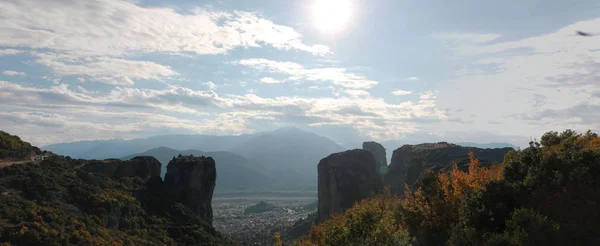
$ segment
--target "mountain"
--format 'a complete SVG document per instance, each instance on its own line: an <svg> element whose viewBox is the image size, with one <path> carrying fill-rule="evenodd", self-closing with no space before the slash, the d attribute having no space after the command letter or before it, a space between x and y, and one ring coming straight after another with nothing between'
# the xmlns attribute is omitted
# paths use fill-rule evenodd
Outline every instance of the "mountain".
<svg viewBox="0 0 600 246"><path fill-rule="evenodd" d="M4 160L10 161L11 160L23 160L29 157L37 155L43 153L40 149L34 146L27 142L21 140L18 136L7 133L3 131L0 131L0 163Z"/></svg>
<svg viewBox="0 0 600 246"><path fill-rule="evenodd" d="M129 161L112 160L85 160L49 154L44 160L9 165L0 169L0 241L0 245L194 245L240 245L230 238L218 232L211 226L212 216L211 201L216 173L214 162L211 158L183 157L173 160L169 169L170 182L163 182L158 176L160 163L153 157L137 157ZM23 149L25 155L31 150L35 152L36 148L11 136L11 145L4 145L7 136L0 136L1 150L8 146L13 149ZM104 174L108 170L112 178ZM116 172L112 171L112 166L116 166Z"/></svg>
<svg viewBox="0 0 600 246"><path fill-rule="evenodd" d="M174 149L200 149L204 151L224 151L248 139L254 135L223 136L201 135L163 135L154 137L126 140L100 140L53 144L42 147L50 151L75 158L96 159L116 158L134 153L139 153L147 150L164 146L168 146Z"/></svg>
<svg viewBox="0 0 600 246"><path fill-rule="evenodd" d="M74 158L99 159L129 157L134 153L138 155L145 155L144 151L166 146L174 150L202 150L204 154L211 156L217 161L217 165L220 165L219 156L214 156L218 152L230 152L245 157L245 159L232 159L222 165L234 165L234 163L251 163L251 165L241 165L246 167L253 166L257 163L264 165L265 169L255 168L265 176L270 177L269 181L277 185L312 185L316 183L317 177L317 165L320 160L332 153L339 152L346 149L329 139L310 132L303 131L292 127L285 127L272 131L248 135L226 136L196 135L165 135L133 140L102 140L55 144L44 146L44 149L50 150L58 154L70 156ZM150 155L160 160L164 167L167 163L158 155ZM220 180L222 173L226 170L219 170ZM259 187L266 182L258 182ZM220 154L221 159L228 155ZM220 189L218 184L216 189Z"/></svg>
<svg viewBox="0 0 600 246"><path fill-rule="evenodd" d="M403 194L405 185L412 187L417 183L424 170L429 169L435 172L442 170L446 171L451 170L453 163L456 163L458 168L462 170L467 170L470 163L469 152L473 152L474 157L478 159L481 166L489 166L494 163L502 163L505 155L513 149L508 147L492 149L488 148L466 147L455 144L444 142L426 143L415 145L405 145L393 151L392 157L388 171L384 178L386 186L390 186L391 191L397 194Z"/></svg>
<svg viewBox="0 0 600 246"><path fill-rule="evenodd" d="M247 159L237 154L229 152L223 151L205 152L197 150L178 150L165 147L159 147L137 154L121 157L122 160L128 160L136 156L151 156L156 158L162 165L161 176L165 176L167 169L167 164L175 157L181 154L185 156L190 155L211 157L215 160L217 172L216 190L241 189L250 189L269 188L273 183L273 179L268 175L265 167L256 161Z"/></svg>
<svg viewBox="0 0 600 246"><path fill-rule="evenodd" d="M317 165L319 161L332 153L340 152L345 149L329 139L310 132L291 127L286 127L274 131L256 135L244 142L232 148L231 152L237 153L249 159L253 159L264 165L269 169L275 169L288 168L294 170L301 176L297 181L312 184L317 181Z"/></svg>

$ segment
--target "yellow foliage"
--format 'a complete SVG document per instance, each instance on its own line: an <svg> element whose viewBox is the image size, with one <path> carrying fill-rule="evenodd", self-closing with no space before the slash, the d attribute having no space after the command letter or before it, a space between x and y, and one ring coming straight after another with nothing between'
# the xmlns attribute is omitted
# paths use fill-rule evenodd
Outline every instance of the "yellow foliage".
<svg viewBox="0 0 600 246"><path fill-rule="evenodd" d="M387 188L383 193L366 200L361 201L346 211L342 214L332 214L331 219L320 224L312 226L308 236L296 242L295 245L301 246L324 245L410 245L410 239L407 231L401 223L397 223L395 213L401 205L401 198L392 195Z"/></svg>
<svg viewBox="0 0 600 246"><path fill-rule="evenodd" d="M274 241L274 246L282 246L283 244L280 237L280 233L278 232L276 232L273 237Z"/></svg>
<svg viewBox="0 0 600 246"><path fill-rule="evenodd" d="M463 196L466 192L470 192L477 189L482 189L485 185L487 183L493 180L497 180L501 179L502 175L503 164L497 165L496 163L488 168L479 166L479 160L475 158L473 152L469 150L470 165L469 163L468 172L460 171L455 163L452 167L452 170L448 173L440 173L438 177L440 181L445 198L453 205L459 205L456 203L460 202Z"/></svg>

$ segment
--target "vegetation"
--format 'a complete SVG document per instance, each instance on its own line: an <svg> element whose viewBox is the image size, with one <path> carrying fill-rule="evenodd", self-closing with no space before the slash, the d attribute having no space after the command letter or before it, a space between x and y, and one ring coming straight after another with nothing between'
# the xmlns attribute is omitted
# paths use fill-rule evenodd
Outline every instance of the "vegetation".
<svg viewBox="0 0 600 246"><path fill-rule="evenodd" d="M480 167L478 161L471 155L468 170L462 171L455 165L450 171L437 173L425 172L415 190L406 189L404 198L396 197L387 192L356 204L342 215L333 215L332 219L311 228L309 235L298 241L295 245L596 245L600 244L600 213L597 208L600 201L600 139L597 134L589 132L581 134L568 130L561 133L549 132L543 135L540 142L531 142L529 148L507 153L502 164Z"/></svg>
<svg viewBox="0 0 600 246"><path fill-rule="evenodd" d="M21 159L25 158L33 154L37 154L41 153L40 149L31 145L30 143L21 140L18 136L12 135L3 131L0 131L0 159L6 159L10 158Z"/></svg>
<svg viewBox="0 0 600 246"><path fill-rule="evenodd" d="M87 161L55 156L41 162L8 166L0 170L0 241L14 245L236 245L233 241L217 232L203 221L187 207L170 201L161 188L162 181L158 177L145 180L138 178L122 178L116 181L103 175L85 172L81 168Z"/></svg>
<svg viewBox="0 0 600 246"><path fill-rule="evenodd" d="M265 202L266 201L260 201L260 202L254 205L252 205L246 208L244 211L245 214L260 213L271 211L277 207L273 205Z"/></svg>

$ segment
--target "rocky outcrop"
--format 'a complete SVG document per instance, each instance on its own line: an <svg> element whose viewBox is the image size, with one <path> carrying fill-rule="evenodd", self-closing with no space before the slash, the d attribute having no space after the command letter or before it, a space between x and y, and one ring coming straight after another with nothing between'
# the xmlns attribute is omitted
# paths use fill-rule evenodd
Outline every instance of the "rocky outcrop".
<svg viewBox="0 0 600 246"><path fill-rule="evenodd" d="M370 142L363 142L362 147L362 149L369 151L372 153L376 161L377 167L377 172L381 175L385 175L383 174L387 173L388 165L386 157L386 151L384 147L380 144L376 142L372 141L368 141Z"/></svg>
<svg viewBox="0 0 600 246"><path fill-rule="evenodd" d="M428 168L436 172L442 170L447 170L452 167L452 163L456 163L460 169L467 169L469 164L469 159L468 154L470 149L483 166L489 165L495 162L500 164L503 160L504 156L511 148L481 149L482 148L465 147L440 141L439 143L428 143L416 145L406 145L394 150L388 172L383 179L386 186L390 186L391 191L396 194L404 195L404 185L406 184L412 187L417 183L422 172Z"/></svg>
<svg viewBox="0 0 600 246"><path fill-rule="evenodd" d="M351 207L354 203L370 196L383 188L382 178L377 174L376 168L377 166L374 156L370 151L359 149L332 154L321 160L318 165L318 211L317 222L321 222L329 218L331 212L340 212Z"/></svg>
<svg viewBox="0 0 600 246"><path fill-rule="evenodd" d="M216 172L215 161L210 157L179 156L170 161L167 167L167 172L165 176L164 183L165 188L169 195L174 199L188 207L202 218L207 223L212 225L213 214L211 205L213 193L216 181Z"/></svg>
<svg viewBox="0 0 600 246"><path fill-rule="evenodd" d="M102 161L94 160L89 162L82 167L83 170L88 172L105 174L105 176L112 177L118 167L123 161L122 161L118 159L107 159Z"/></svg>
<svg viewBox="0 0 600 246"><path fill-rule="evenodd" d="M156 158L148 156L139 156L126 161L124 161L117 159L108 159L101 161L91 161L82 168L87 172L100 173L113 178L130 177L148 178L157 176L160 177L161 163Z"/></svg>
<svg viewBox="0 0 600 246"><path fill-rule="evenodd" d="M113 178L128 177L133 177L148 178L158 176L160 176L161 172L161 164L156 158L149 156L137 156L128 161L122 162L117 168L113 174Z"/></svg>

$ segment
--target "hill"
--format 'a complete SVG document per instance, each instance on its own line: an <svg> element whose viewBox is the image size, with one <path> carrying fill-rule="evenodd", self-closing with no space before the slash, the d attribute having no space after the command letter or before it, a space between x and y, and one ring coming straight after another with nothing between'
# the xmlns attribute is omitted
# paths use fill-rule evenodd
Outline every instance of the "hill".
<svg viewBox="0 0 600 246"><path fill-rule="evenodd" d="M251 135L225 136L199 135L164 135L145 138L126 140L100 140L53 144L42 147L58 154L69 156L74 158L99 159L116 158L146 151L150 149L166 146L175 149L200 149L206 151L225 151L242 142L250 138Z"/></svg>
<svg viewBox="0 0 600 246"><path fill-rule="evenodd" d="M167 165L172 158L179 155L210 156L215 160L218 177L215 189L219 190L240 189L256 189L267 188L271 186L273 180L268 174L264 166L257 162L243 157L234 153L222 151L206 152L195 150L179 150L163 147L159 147L140 153L119 158L123 160L128 160L135 156L154 156L162 165L161 176L165 176L167 169Z"/></svg>
<svg viewBox="0 0 600 246"><path fill-rule="evenodd" d="M86 172L82 167L90 162L85 160L75 160L58 156L53 156L38 163L30 163L22 165L13 165L0 169L0 242L6 242L10 245L230 245L237 245L234 241L216 231L187 206L175 202L162 192L162 180L153 178L147 179L122 177L114 180L102 174Z"/></svg>
<svg viewBox="0 0 600 246"><path fill-rule="evenodd" d="M345 149L329 139L310 132L303 131L297 128L287 127L270 132L257 135L252 137L246 141L232 148L231 151L251 159L258 161L270 169L290 169L296 172L300 175L300 179L294 182L316 183L317 177L317 165L321 159L327 157L329 154L341 151Z"/></svg>
<svg viewBox="0 0 600 246"><path fill-rule="evenodd" d="M322 158L345 149L331 140L313 133L300 130L296 128L286 127L269 132L265 132L249 135L227 136L193 135L165 135L141 139L125 140L102 140L55 144L43 147L58 154L67 155L75 158L98 159L128 157L135 153L144 154L145 151L165 146L178 150L201 150L205 153L218 154L217 152L228 152L237 154L245 158L229 162L231 164L252 163L244 166L249 167L261 163L266 169L258 168L254 169L270 177L270 181L279 186L316 186L317 174L317 164ZM161 160L161 156L156 158Z"/></svg>
<svg viewBox="0 0 600 246"><path fill-rule="evenodd" d="M30 159L34 156L43 153L40 149L34 146L27 142L21 140L18 136L9 134L9 133L0 130L0 162L7 161L19 160Z"/></svg>
<svg viewBox="0 0 600 246"><path fill-rule="evenodd" d="M489 166L493 163L500 163L503 161L505 154L514 149L510 148L485 149L473 147L465 147L458 145L445 142L440 142L436 143L427 143L415 145L405 145L393 151L392 158L387 174L385 174L385 183L390 186L393 193L402 194L406 183L411 187L417 183L423 171L430 170L437 172L441 170L447 171L452 169L454 162L460 170L467 170L470 162L469 152L474 153L479 162L483 166Z"/></svg>
<svg viewBox="0 0 600 246"><path fill-rule="evenodd" d="M414 189L405 189L405 197L394 196L388 189L373 197L356 203L342 214L334 215L332 219L311 228L309 234L294 245L501 245L514 246L537 245L600 245L600 233L596 232L600 224L600 215L597 208L600 201L600 137L594 133L579 134L568 130L561 133L549 132L543 135L540 143L531 142L529 147L520 151L511 150L505 155L501 164L485 166L480 165L477 154L470 153L467 170L460 170L457 165L441 172L426 171ZM419 145L420 150L453 147L448 144Z"/></svg>

